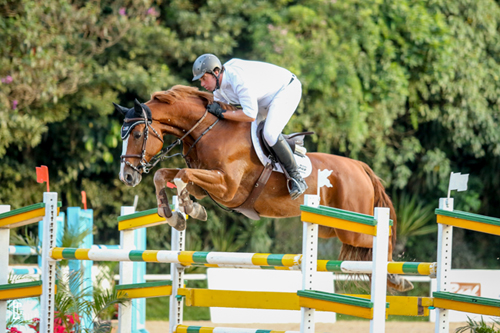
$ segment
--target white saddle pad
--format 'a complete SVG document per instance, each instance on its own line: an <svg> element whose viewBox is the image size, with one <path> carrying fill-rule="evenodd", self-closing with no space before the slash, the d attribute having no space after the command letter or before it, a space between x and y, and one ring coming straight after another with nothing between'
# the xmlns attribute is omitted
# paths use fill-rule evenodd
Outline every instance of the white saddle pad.
<svg viewBox="0 0 500 333"><path fill-rule="evenodd" d="M261 120L262 119L257 118L251 125L251 136L254 149L259 159L264 166L271 162L269 158L265 155L261 147L257 134L257 127ZM294 157L298 167L298 170L303 178L307 177L311 174L312 170L312 165L309 157L305 156L305 157L295 154L294 153ZM273 171L283 173L281 166L278 162L274 167Z"/></svg>

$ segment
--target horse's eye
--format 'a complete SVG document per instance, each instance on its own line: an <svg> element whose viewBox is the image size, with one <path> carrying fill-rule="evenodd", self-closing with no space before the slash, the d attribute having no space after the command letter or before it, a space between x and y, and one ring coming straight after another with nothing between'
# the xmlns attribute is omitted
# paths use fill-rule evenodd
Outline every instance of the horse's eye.
<svg viewBox="0 0 500 333"><path fill-rule="evenodd" d="M139 139L142 135L143 134L139 131L135 131L134 130L133 135L135 139Z"/></svg>

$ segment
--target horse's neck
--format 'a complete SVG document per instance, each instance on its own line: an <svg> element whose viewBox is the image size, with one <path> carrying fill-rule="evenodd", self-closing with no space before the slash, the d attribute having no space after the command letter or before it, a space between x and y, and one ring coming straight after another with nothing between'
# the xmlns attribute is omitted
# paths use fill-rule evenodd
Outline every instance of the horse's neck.
<svg viewBox="0 0 500 333"><path fill-rule="evenodd" d="M192 151L220 151L225 157L232 154L233 151L252 150L252 145L250 132L252 123L228 121L219 121L212 129L207 132L200 139L201 133L192 135L185 139L185 146L191 147L198 138L199 140L192 149ZM204 132L210 125L204 122L200 126ZM224 145L224 150L216 149Z"/></svg>

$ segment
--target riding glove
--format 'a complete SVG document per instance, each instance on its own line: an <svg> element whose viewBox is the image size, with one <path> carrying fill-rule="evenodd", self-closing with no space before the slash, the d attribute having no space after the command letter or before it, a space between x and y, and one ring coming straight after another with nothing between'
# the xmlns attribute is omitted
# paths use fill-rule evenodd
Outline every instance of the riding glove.
<svg viewBox="0 0 500 333"><path fill-rule="evenodd" d="M214 102L211 104L207 105L207 111L211 113L217 117L221 119L224 119L224 117L223 113L227 111L223 109L222 109L218 102Z"/></svg>

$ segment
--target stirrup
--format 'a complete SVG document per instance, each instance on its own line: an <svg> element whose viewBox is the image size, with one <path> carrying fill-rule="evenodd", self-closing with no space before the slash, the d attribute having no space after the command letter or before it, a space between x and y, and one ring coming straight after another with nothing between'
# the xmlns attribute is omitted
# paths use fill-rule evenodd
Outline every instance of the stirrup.
<svg viewBox="0 0 500 333"><path fill-rule="evenodd" d="M299 196L303 194L308 187L306 183L302 184L306 186L302 186L301 182L297 181L295 178L291 178L291 177L287 179L287 187L290 195L292 199L293 200L297 199ZM296 185L297 191L293 191L292 193L292 189L291 182L294 182Z"/></svg>

